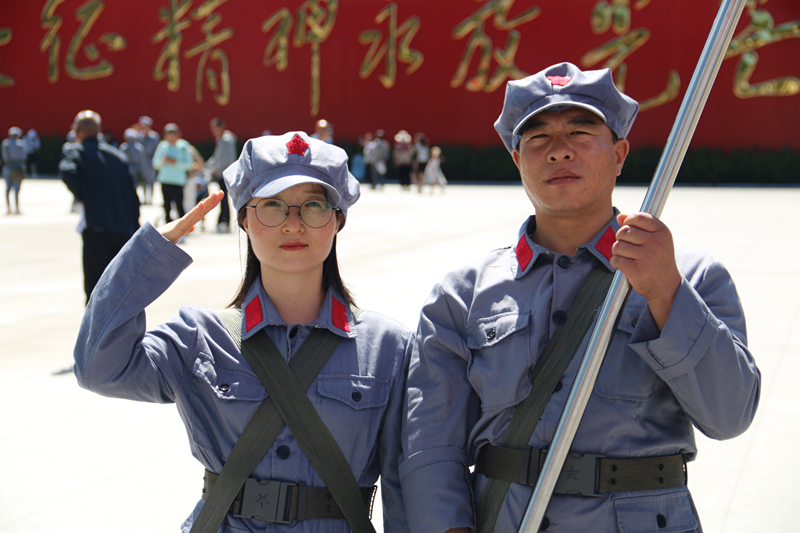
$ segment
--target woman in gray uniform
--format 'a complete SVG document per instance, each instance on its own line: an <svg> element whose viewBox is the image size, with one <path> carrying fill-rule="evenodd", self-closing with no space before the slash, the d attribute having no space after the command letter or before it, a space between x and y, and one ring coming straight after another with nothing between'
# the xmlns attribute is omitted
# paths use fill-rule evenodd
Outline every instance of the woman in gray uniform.
<svg viewBox="0 0 800 533"><path fill-rule="evenodd" d="M104 273L86 309L75 350L76 374L81 386L103 395L161 403L175 402L188 431L192 452L207 471L203 496L182 526L182 531L219 531L225 532L279 530L327 532L371 530L368 517L374 482L381 476L385 532L407 531L397 471L405 378L414 335L403 326L376 313L358 310L339 275L335 242L350 207L359 197L359 184L347 170L347 154L337 147L295 132L248 140L238 161L225 170L224 177L248 245L245 277L230 309L219 312L201 307L182 307L176 317L152 330L145 331L145 307L161 295L192 261L175 243L221 201L220 192L211 196L181 218L157 230L148 224L138 231ZM277 360L282 370L293 372L307 390L287 403L312 406L323 423L326 441L307 418L295 423L282 410L283 383L267 383L274 373L258 371L263 362ZM281 419L271 440L258 433L254 449L243 443L254 425L265 432L269 424L259 417L272 401ZM317 360L322 370L301 379L299 362L319 358L326 342L329 359ZM308 451L320 442L330 442L321 451Z"/></svg>

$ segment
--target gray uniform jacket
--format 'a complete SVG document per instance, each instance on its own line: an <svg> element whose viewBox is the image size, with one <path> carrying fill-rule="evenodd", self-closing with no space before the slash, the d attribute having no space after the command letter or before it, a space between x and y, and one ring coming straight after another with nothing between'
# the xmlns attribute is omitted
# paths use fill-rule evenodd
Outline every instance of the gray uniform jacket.
<svg viewBox="0 0 800 533"><path fill-rule="evenodd" d="M211 171L214 178L221 178L224 170L237 160L238 156L236 146L236 137L232 132L225 130L221 136L216 140L215 149L211 157L206 161L205 166Z"/></svg>
<svg viewBox="0 0 800 533"><path fill-rule="evenodd" d="M160 136L155 131L151 130L142 136L140 142L144 150L144 157L142 163L142 171L143 177L148 184L153 184L156 180L157 173L152 164L152 159L161 140Z"/></svg>
<svg viewBox="0 0 800 533"><path fill-rule="evenodd" d="M4 164L4 172L8 175L9 170L24 170L24 165L27 156L22 138L13 139L9 138L2 141L0 150L2 153L2 160Z"/></svg>
<svg viewBox="0 0 800 533"><path fill-rule="evenodd" d="M74 352L77 381L83 387L103 395L157 403L175 403L185 425L194 457L209 471L219 473L243 429L267 393L214 310L196 307L182 307L177 317L147 332L144 308L164 292L191 262L190 257L147 224L130 240L105 271L88 304ZM252 286L242 307L242 336L245 340L263 328L288 361L315 326L326 328L343 339L307 393L344 454L360 487L371 487L381 475L385 532L407 532L397 470L401 450L400 433L406 371L413 344L413 333L381 315L364 310L357 320L335 291L329 291L318 319L307 325L287 325L277 313L258 279ZM261 480L273 479L319 487L325 486L288 429L284 428L272 447L251 476ZM343 532L350 530L345 520L326 519L297 522L290 525L269 524L270 531ZM228 513L221 532L266 531L267 522L237 519ZM201 499L181 529L187 533L204 503Z"/></svg>
<svg viewBox="0 0 800 533"><path fill-rule="evenodd" d="M573 256L550 252L532 242L533 216L519 229L517 246L493 252L484 259L447 275L433 290L423 308L407 385L407 418L403 433L404 456L399 467L410 528L414 532L442 533L450 527L475 526L475 510L489 478L468 471L484 444L500 445L515 407L531 393L530 372L557 325L553 317L568 309L585 278L599 260L607 269L618 225L614 220ZM745 320L733 282L722 265L703 253L679 250L676 257L683 279L664 329L660 334L643 297L631 292L570 451L615 457L643 457L686 453L690 461L697 455L692 425L713 439L728 439L745 431L753 419L759 398L760 374L746 345ZM699 519L686 486L658 491L607 493L601 498L554 494L546 514L550 531L608 533L614 532L701 531ZM588 340L588 334L551 398L528 445L545 450L549 446ZM499 516L495 532L516 532L534 488L512 482ZM668 530L658 527L657 515L665 516Z"/></svg>

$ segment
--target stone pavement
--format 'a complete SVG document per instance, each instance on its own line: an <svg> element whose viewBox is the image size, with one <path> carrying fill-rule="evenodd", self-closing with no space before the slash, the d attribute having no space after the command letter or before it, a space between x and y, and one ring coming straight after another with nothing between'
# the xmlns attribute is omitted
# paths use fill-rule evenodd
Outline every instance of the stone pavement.
<svg viewBox="0 0 800 533"><path fill-rule="evenodd" d="M0 533L176 531L201 493L202 469L189 453L183 428L174 407L107 399L79 389L70 371L72 348L84 305L77 215L68 212L72 197L57 180L25 180L21 190L23 216L0 216L0 368L6 400L0 414ZM800 189L722 188L678 188L673 191L662 218L670 225L678 245L705 250L724 262L733 274L747 313L750 343L763 375L760 409L750 430L735 440L718 443L699 436L699 458L689 466L692 491L707 533L780 532L798 531L796 513L800 506L800 459L793 454L800 437L800 254ZM499 246L511 245L530 207L520 186L450 186L444 195L405 193L390 184L385 191L364 190L340 237L339 254L344 278L352 286L361 307L378 310L414 329L419 308L432 286L446 271ZM222 235L206 231L190 236L184 246L196 261L177 282L147 310L149 327L171 317L183 303L223 308L236 290L240 275L240 239L237 233ZM625 212L640 208L644 187L620 187L614 201ZM162 210L144 205L141 221L157 221Z"/></svg>

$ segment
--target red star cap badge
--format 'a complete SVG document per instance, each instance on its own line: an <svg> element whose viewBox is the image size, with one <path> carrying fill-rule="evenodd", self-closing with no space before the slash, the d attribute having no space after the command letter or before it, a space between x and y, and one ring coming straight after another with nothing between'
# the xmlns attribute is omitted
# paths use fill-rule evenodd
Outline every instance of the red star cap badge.
<svg viewBox="0 0 800 533"><path fill-rule="evenodd" d="M290 141L286 143L288 150L288 154L293 154L304 155L306 150L310 146L298 135L300 134L296 134Z"/></svg>
<svg viewBox="0 0 800 533"><path fill-rule="evenodd" d="M557 76L547 76L547 79L553 84L551 85L566 86L572 79L572 78Z"/></svg>

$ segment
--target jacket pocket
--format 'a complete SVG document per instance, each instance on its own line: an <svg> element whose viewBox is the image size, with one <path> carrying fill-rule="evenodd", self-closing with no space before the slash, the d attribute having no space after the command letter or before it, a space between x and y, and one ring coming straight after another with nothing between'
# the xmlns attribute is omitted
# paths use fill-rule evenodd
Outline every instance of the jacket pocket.
<svg viewBox="0 0 800 533"><path fill-rule="evenodd" d="M390 391L389 380L375 377L363 376L348 376L328 375L318 377L318 391L320 396L340 401L357 410L381 406L388 402Z"/></svg>
<svg viewBox="0 0 800 533"><path fill-rule="evenodd" d="M467 372L469 380L481 400L482 408L485 412L501 409L517 404L530 393L531 388L529 371L532 365L530 330L530 312L521 312L515 310L480 319L469 327L467 343L471 353Z"/></svg>
<svg viewBox="0 0 800 533"><path fill-rule="evenodd" d="M197 358L192 368L193 382L189 406L191 417L189 423L193 440L200 446L226 455L230 450L267 393L256 376L246 372L216 367L212 358Z"/></svg>
<svg viewBox="0 0 800 533"><path fill-rule="evenodd" d="M700 522L696 516L687 491L683 491L657 495L621 498L614 501L619 531L623 533L675 533L697 531Z"/></svg>
<svg viewBox="0 0 800 533"><path fill-rule="evenodd" d="M214 366L212 361L197 359L194 364L193 373L209 387L209 392L217 399L223 401L232 401L236 400L253 401L261 400L267 396L266 391L256 376L240 371L222 369Z"/></svg>
<svg viewBox="0 0 800 533"><path fill-rule="evenodd" d="M390 380L377 377L335 374L318 376L317 383L318 400L317 411L347 459L357 479L367 467L371 461L376 460L377 443L391 390Z"/></svg>
<svg viewBox="0 0 800 533"><path fill-rule="evenodd" d="M628 305L624 309L617 328L611 340L609 349L600 369L595 386L595 392L600 396L605 398L640 401L652 397L655 392L658 378L646 362L641 359L638 354L629 348L629 343L639 317L644 308L645 303L636 302L636 305Z"/></svg>

